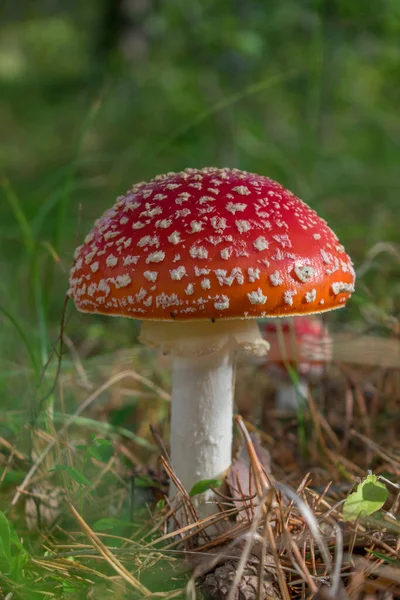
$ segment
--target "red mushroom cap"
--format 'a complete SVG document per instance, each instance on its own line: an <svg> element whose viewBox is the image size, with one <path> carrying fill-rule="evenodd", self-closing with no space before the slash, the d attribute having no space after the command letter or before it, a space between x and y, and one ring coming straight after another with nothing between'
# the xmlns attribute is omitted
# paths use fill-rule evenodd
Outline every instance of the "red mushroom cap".
<svg viewBox="0 0 400 600"><path fill-rule="evenodd" d="M343 306L353 291L355 276L351 261L331 229L311 208L276 182L266 177L233 169L204 168L158 176L149 182L136 185L97 221L82 246L76 249L68 293L81 311L152 320L183 320L248 318L305 314L326 311Z"/></svg>
<svg viewBox="0 0 400 600"><path fill-rule="evenodd" d="M332 341L328 329L323 323L322 319L317 316L305 316L292 319L287 319L266 323L262 329L262 333L270 345L267 360L268 364L273 364L286 372L286 366L289 365L297 370L302 375L319 374L323 366L327 364L331 358L332 352Z"/></svg>

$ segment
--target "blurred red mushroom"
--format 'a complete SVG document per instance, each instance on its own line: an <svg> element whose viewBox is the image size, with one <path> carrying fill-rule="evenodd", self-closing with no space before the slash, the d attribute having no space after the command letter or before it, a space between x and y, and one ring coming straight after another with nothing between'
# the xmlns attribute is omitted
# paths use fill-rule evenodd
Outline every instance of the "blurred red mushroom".
<svg viewBox="0 0 400 600"><path fill-rule="evenodd" d="M281 319L267 322L262 329L264 337L270 342L270 349L267 359L267 367L273 378L276 385L276 406L278 410L287 411L293 411L308 398L309 386L310 381L318 379L323 375L324 370L331 359L332 351L332 341L327 328L320 317L314 315L285 319Z"/></svg>

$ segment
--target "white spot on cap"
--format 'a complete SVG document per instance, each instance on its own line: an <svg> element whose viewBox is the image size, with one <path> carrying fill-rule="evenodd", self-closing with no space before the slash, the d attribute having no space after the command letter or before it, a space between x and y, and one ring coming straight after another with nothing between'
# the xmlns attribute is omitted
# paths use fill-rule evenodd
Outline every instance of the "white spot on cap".
<svg viewBox="0 0 400 600"><path fill-rule="evenodd" d="M179 266L178 268L171 270L170 271L170 276L172 280L181 280L186 274L186 270L184 266Z"/></svg>
<svg viewBox="0 0 400 600"><path fill-rule="evenodd" d="M204 278L201 282L200 284L201 286L204 290L212 288L211 287L211 283L209 279L208 278Z"/></svg>
<svg viewBox="0 0 400 600"><path fill-rule="evenodd" d="M178 198L179 198L183 201L188 201L189 197L191 197L191 194L187 192L182 192L178 194Z"/></svg>
<svg viewBox="0 0 400 600"><path fill-rule="evenodd" d="M288 290L284 292L284 301L286 305L292 306L293 304L293 297L298 293L294 290Z"/></svg>
<svg viewBox="0 0 400 600"><path fill-rule="evenodd" d="M200 276L204 275L208 275L210 273L210 269L204 268L198 268L196 265L195 268L195 275L199 277Z"/></svg>
<svg viewBox="0 0 400 600"><path fill-rule="evenodd" d="M273 261L274 260L280 261L285 259L285 254L279 247L278 249L277 247L276 252L272 257Z"/></svg>
<svg viewBox="0 0 400 600"><path fill-rule="evenodd" d="M248 293L247 295L251 304L260 305L265 304L267 300L267 296L265 296L262 292L261 288L256 289L258 290Z"/></svg>
<svg viewBox="0 0 400 600"><path fill-rule="evenodd" d="M143 305L147 307L150 307L152 303L153 298L154 297L150 296L145 300L143 301Z"/></svg>
<svg viewBox="0 0 400 600"><path fill-rule="evenodd" d="M321 239L321 235L317 233L315 233L314 232L313 237L315 240L319 240Z"/></svg>
<svg viewBox="0 0 400 600"><path fill-rule="evenodd" d="M249 189L245 186L236 186L231 189L240 195L248 195L251 193Z"/></svg>
<svg viewBox="0 0 400 600"><path fill-rule="evenodd" d="M137 264L138 261L140 257L138 256L133 256L129 255L124 258L123 265L126 266L133 264Z"/></svg>
<svg viewBox="0 0 400 600"><path fill-rule="evenodd" d="M93 282L93 283L90 284L87 290L88 295L93 296L97 288L97 284Z"/></svg>
<svg viewBox="0 0 400 600"><path fill-rule="evenodd" d="M189 283L186 288L185 290L185 294L188 295L193 295L194 293L194 285L191 283Z"/></svg>
<svg viewBox="0 0 400 600"><path fill-rule="evenodd" d="M136 297L137 301L141 301L145 298L147 294L147 290L146 289L142 287L138 293L137 292Z"/></svg>
<svg viewBox="0 0 400 600"><path fill-rule="evenodd" d="M246 209L247 205L247 204L242 203L238 203L228 202L226 206L226 209L234 214L237 212L243 211Z"/></svg>
<svg viewBox="0 0 400 600"><path fill-rule="evenodd" d="M178 310L180 311L179 312L184 314L187 313L193 313L197 312L197 309L193 307L187 307L183 309Z"/></svg>
<svg viewBox="0 0 400 600"><path fill-rule="evenodd" d="M190 225L193 233L200 232L202 231L204 224L200 221L191 221Z"/></svg>
<svg viewBox="0 0 400 600"><path fill-rule="evenodd" d="M340 268L339 260L335 255L334 260L334 264L331 268L327 269L326 268L326 273L329 275L334 273L335 272Z"/></svg>
<svg viewBox="0 0 400 600"><path fill-rule="evenodd" d="M260 278L260 270L257 268L255 268L249 267L247 271L248 277L248 279L250 283L254 283L256 280Z"/></svg>
<svg viewBox="0 0 400 600"><path fill-rule="evenodd" d="M120 232L118 231L106 231L105 235L104 233L104 238L107 242L110 239L112 239L119 236L120 234Z"/></svg>
<svg viewBox="0 0 400 600"><path fill-rule="evenodd" d="M91 252L87 253L85 257L85 263L88 264L91 262L98 251L98 248L95 246L93 246Z"/></svg>
<svg viewBox="0 0 400 600"><path fill-rule="evenodd" d="M156 297L156 304L157 308L161 306L163 309L167 308L171 306L178 306L183 303L180 301L178 296L174 293L170 295L168 295L164 293L163 293Z"/></svg>
<svg viewBox="0 0 400 600"><path fill-rule="evenodd" d="M119 222L122 225L126 225L124 224L128 223L129 219L126 217L122 217Z"/></svg>
<svg viewBox="0 0 400 600"><path fill-rule="evenodd" d="M98 287L97 288L98 292L104 292L107 297L109 295L111 290L109 285L105 279L103 279L98 283Z"/></svg>
<svg viewBox="0 0 400 600"><path fill-rule="evenodd" d="M332 256L331 254L326 252L325 250L321 249L320 252L322 259L325 264L330 264L332 260Z"/></svg>
<svg viewBox="0 0 400 600"><path fill-rule="evenodd" d="M211 218L211 223L212 227L220 233L222 233L224 229L226 229L227 226L225 217L219 217L215 216Z"/></svg>
<svg viewBox="0 0 400 600"><path fill-rule="evenodd" d="M137 246L142 247L156 245L154 246L159 246L159 238L156 236L144 236L138 241Z"/></svg>
<svg viewBox="0 0 400 600"><path fill-rule="evenodd" d="M245 220L236 220L235 223L239 233L244 233L250 230L251 228L251 224L249 221Z"/></svg>
<svg viewBox="0 0 400 600"><path fill-rule="evenodd" d="M354 285L350 283L342 282L336 282L332 283L331 288L334 294L337 295L343 292L350 293L350 294L354 292Z"/></svg>
<svg viewBox="0 0 400 600"><path fill-rule="evenodd" d="M92 272L95 273L99 270L99 262L94 262L90 267Z"/></svg>
<svg viewBox="0 0 400 600"><path fill-rule="evenodd" d="M164 219L162 220L158 220L156 223L156 227L164 228L165 229L169 227L172 223L172 220L168 219Z"/></svg>
<svg viewBox="0 0 400 600"><path fill-rule="evenodd" d="M226 285L231 286L235 279L241 286L244 282L244 279L242 271L240 267L236 267L231 270L229 277L226 270L220 269L215 270L215 273L220 284L221 285Z"/></svg>
<svg viewBox="0 0 400 600"><path fill-rule="evenodd" d="M145 227L145 224L139 221L137 221L132 224L132 229L136 230L141 228Z"/></svg>
<svg viewBox="0 0 400 600"><path fill-rule="evenodd" d="M158 193L160 194L156 194L153 199L159 201L161 201L167 198L169 196L162 194Z"/></svg>
<svg viewBox="0 0 400 600"><path fill-rule="evenodd" d="M215 309L220 310L225 310L229 308L229 300L228 296L224 295L220 295L218 301L214 302L214 305Z"/></svg>
<svg viewBox="0 0 400 600"><path fill-rule="evenodd" d="M253 243L254 248L259 251L262 251L268 248L269 244L269 243L264 236L261 236L257 238Z"/></svg>
<svg viewBox="0 0 400 600"><path fill-rule="evenodd" d="M143 273L143 274L146 279L152 282L154 282L156 281L158 276L158 272L156 271L148 271L148 270Z"/></svg>
<svg viewBox="0 0 400 600"><path fill-rule="evenodd" d="M152 262L157 263L161 262L164 260L165 256L165 252L161 251L157 251L148 255L148 257L146 259L146 264L148 264Z"/></svg>
<svg viewBox="0 0 400 600"><path fill-rule="evenodd" d="M74 259L77 259L83 246L81 245L77 247L74 252Z"/></svg>
<svg viewBox="0 0 400 600"><path fill-rule="evenodd" d="M181 258L180 254L176 254L174 257L173 261L174 263L180 260Z"/></svg>
<svg viewBox="0 0 400 600"><path fill-rule="evenodd" d="M278 242L283 247L292 247L291 242L287 234L276 234L272 236L274 240Z"/></svg>
<svg viewBox="0 0 400 600"><path fill-rule="evenodd" d="M207 239L211 244L216 245L220 244L225 239L221 236L209 236Z"/></svg>
<svg viewBox="0 0 400 600"><path fill-rule="evenodd" d="M131 277L127 274L123 275L118 275L115 280L115 285L117 289L124 287L127 287L131 282Z"/></svg>
<svg viewBox="0 0 400 600"><path fill-rule="evenodd" d="M316 289L313 289L311 290L305 294L305 299L307 303L310 303L315 301L316 300L316 296L317 294Z"/></svg>
<svg viewBox="0 0 400 600"><path fill-rule="evenodd" d="M193 244L189 250L189 254L190 254L192 258L207 259L208 257L208 253L207 249L203 246L194 246Z"/></svg>
<svg viewBox="0 0 400 600"><path fill-rule="evenodd" d="M118 258L112 254L108 256L106 260L106 263L108 267L115 267L118 263Z"/></svg>
<svg viewBox="0 0 400 600"><path fill-rule="evenodd" d="M181 241L180 237L180 233L178 231L174 231L173 233L168 236L168 241L173 244L176 245L180 243Z"/></svg>
<svg viewBox="0 0 400 600"><path fill-rule="evenodd" d="M222 259L228 260L232 254L233 250L233 248L231 247L226 247L220 251L220 255Z"/></svg>
<svg viewBox="0 0 400 600"><path fill-rule="evenodd" d="M307 265L303 265L297 264L299 265L295 265L294 270L299 280L304 283L308 282L313 279L315 273L315 269L311 266Z"/></svg>
<svg viewBox="0 0 400 600"><path fill-rule="evenodd" d="M150 204L145 204L146 210L140 213L141 218L143 216L148 217L150 218L159 214L162 214L162 209L160 206L156 206L152 209Z"/></svg>
<svg viewBox="0 0 400 600"><path fill-rule="evenodd" d="M135 210L140 207L140 203L136 201L132 203L130 203L128 202L125 206L123 210L123 212L126 212Z"/></svg>

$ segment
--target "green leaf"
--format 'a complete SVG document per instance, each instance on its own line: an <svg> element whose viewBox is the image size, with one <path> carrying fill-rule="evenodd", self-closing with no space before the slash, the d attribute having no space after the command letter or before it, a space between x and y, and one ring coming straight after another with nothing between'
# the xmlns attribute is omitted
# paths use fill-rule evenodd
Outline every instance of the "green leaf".
<svg viewBox="0 0 400 600"><path fill-rule="evenodd" d="M156 507L157 512L161 512L164 509L165 505L165 500L161 499L157 502Z"/></svg>
<svg viewBox="0 0 400 600"><path fill-rule="evenodd" d="M383 561L397 566L398 567L400 567L400 561L381 552L379 552L375 550L366 549L367 553L372 555Z"/></svg>
<svg viewBox="0 0 400 600"><path fill-rule="evenodd" d="M63 471L67 473L70 477L80 485L90 485L90 481L86 477L85 475L76 469L65 465L57 465L49 472L58 472Z"/></svg>
<svg viewBox="0 0 400 600"><path fill-rule="evenodd" d="M23 569L29 557L21 541L12 524L2 512L0 512L0 564L1 572L6 575L12 580L16 582L22 581L23 573Z"/></svg>
<svg viewBox="0 0 400 600"><path fill-rule="evenodd" d="M93 525L93 530L102 532L109 531L115 532L116 530L120 531L127 528L134 528L135 526L134 524L128 521L125 521L121 519L117 519L112 517L107 517L97 520Z"/></svg>
<svg viewBox="0 0 400 600"><path fill-rule="evenodd" d="M83 444L79 444L75 446L76 449L81 451L86 452L88 448L88 446Z"/></svg>
<svg viewBox="0 0 400 600"><path fill-rule="evenodd" d="M358 485L357 490L346 498L343 508L343 519L346 521L353 521L362 516L369 516L378 511L384 504L388 497L388 491L385 485L377 480L377 476L373 475L369 475L365 480Z"/></svg>
<svg viewBox="0 0 400 600"><path fill-rule="evenodd" d="M100 445L100 446L95 445L88 448L87 453L92 457L102 462L106 462L112 457L113 453L113 447Z"/></svg>
<svg viewBox="0 0 400 600"><path fill-rule="evenodd" d="M95 445L100 446L108 447L112 447L112 442L109 440L102 438L95 438L94 443L95 441Z"/></svg>
<svg viewBox="0 0 400 600"><path fill-rule="evenodd" d="M147 475L141 475L139 476L135 476L134 479L134 486L138 488L153 488L162 489L162 485Z"/></svg>
<svg viewBox="0 0 400 600"><path fill-rule="evenodd" d="M0 511L0 557L5 558L10 565L12 560L11 551L11 535L10 524L6 516Z"/></svg>
<svg viewBox="0 0 400 600"><path fill-rule="evenodd" d="M223 481L219 479L206 479L198 482L194 485L189 493L189 496L192 497L199 494L203 493L210 489L212 487L217 488L221 485Z"/></svg>

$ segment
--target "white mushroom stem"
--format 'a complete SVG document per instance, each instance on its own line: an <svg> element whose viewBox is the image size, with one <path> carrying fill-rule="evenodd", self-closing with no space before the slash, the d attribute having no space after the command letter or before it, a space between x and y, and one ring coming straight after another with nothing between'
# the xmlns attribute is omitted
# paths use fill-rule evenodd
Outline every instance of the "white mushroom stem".
<svg viewBox="0 0 400 600"><path fill-rule="evenodd" d="M173 365L172 390L172 415L170 445L171 462L176 475L188 493L198 481L222 478L231 463L232 443L232 423L234 384L234 362L237 351L258 355L265 355L269 346L262 338L255 320L227 320L214 323L209 321L193 322L163 322L147 321L142 324L141 341L147 345L157 348L166 354L171 354ZM214 494L207 492L194 498L199 517L204 517L216 511L216 505L209 502ZM171 490L171 495L175 495L175 490Z"/></svg>
<svg viewBox="0 0 400 600"><path fill-rule="evenodd" d="M231 462L232 442L234 378L234 352L221 351L198 357L174 357L172 381L173 397L171 420L171 461L175 471L187 490L191 490L195 483L202 480L223 478Z"/></svg>
<svg viewBox="0 0 400 600"><path fill-rule="evenodd" d="M308 397L308 384L307 380L303 378L299 378L298 382L295 384L292 382L281 382L276 392L276 407L278 410L290 412L296 412L297 408L306 404Z"/></svg>

